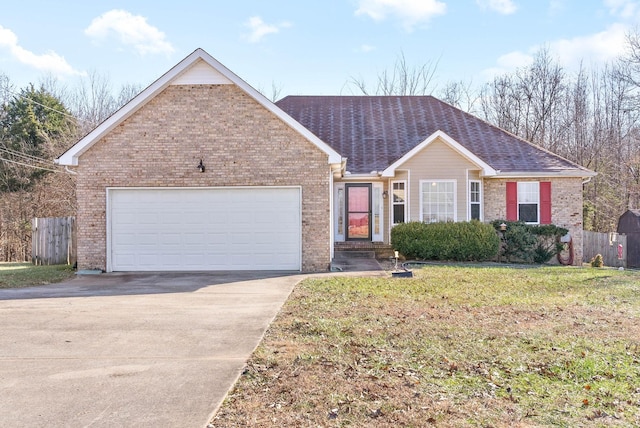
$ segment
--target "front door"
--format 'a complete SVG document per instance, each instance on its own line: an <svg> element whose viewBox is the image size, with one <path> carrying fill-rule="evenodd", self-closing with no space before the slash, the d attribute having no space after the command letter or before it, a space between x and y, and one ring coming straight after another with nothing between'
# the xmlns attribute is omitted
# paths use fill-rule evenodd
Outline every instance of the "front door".
<svg viewBox="0 0 640 428"><path fill-rule="evenodd" d="M346 240L366 240L371 241L371 184L346 184L346 216L348 226Z"/></svg>

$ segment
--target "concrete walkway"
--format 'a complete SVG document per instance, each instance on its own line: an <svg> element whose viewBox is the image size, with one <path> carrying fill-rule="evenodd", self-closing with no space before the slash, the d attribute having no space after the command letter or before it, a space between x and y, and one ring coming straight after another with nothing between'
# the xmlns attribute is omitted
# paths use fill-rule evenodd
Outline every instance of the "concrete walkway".
<svg viewBox="0 0 640 428"><path fill-rule="evenodd" d="M138 274L109 274L81 277L62 284L22 289L0 290L0 420L2 426L13 427L149 427L204 427L239 375L246 361L260 341L266 329L302 276L273 273L240 273Z"/></svg>

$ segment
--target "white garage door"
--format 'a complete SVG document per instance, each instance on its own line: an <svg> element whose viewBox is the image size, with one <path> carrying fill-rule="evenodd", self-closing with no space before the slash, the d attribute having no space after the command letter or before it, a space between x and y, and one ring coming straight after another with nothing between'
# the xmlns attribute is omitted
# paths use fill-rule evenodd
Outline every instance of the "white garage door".
<svg viewBox="0 0 640 428"><path fill-rule="evenodd" d="M165 189L109 189L108 244L110 271L184 271L207 270L301 270L301 188L253 187L249 188Z"/></svg>

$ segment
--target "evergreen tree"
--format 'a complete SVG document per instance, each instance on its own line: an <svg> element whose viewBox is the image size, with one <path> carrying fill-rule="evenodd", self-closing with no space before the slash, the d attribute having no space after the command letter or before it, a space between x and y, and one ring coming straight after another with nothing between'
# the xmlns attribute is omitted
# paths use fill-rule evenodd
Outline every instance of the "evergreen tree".
<svg viewBox="0 0 640 428"><path fill-rule="evenodd" d="M42 176L54 168L53 158L76 137L76 121L59 99L52 95L42 88L38 89L31 85L21 91L2 107L0 118L0 192L24 190L28 189Z"/></svg>

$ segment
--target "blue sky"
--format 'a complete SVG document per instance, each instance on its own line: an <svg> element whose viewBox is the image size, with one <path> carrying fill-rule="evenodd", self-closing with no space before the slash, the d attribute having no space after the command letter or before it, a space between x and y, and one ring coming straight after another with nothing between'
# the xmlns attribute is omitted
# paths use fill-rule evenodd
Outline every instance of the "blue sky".
<svg viewBox="0 0 640 428"><path fill-rule="evenodd" d="M220 1L210 0L154 1L138 0L116 1L23 0L6 2L0 9L0 73L5 74L18 89L51 74L70 87L93 71L108 77L116 89L126 83L147 86L196 48L201 47L257 89L269 92L273 83L282 90L281 94L349 94L354 92L345 85L353 76L372 83L381 72L392 67L401 52L411 66L438 61L435 79L440 88L449 80L464 80L479 85L498 73L526 65L532 53L544 45L568 71L575 70L582 59L586 65L603 63L623 52L625 34L640 24L640 0L250 0Z"/></svg>

